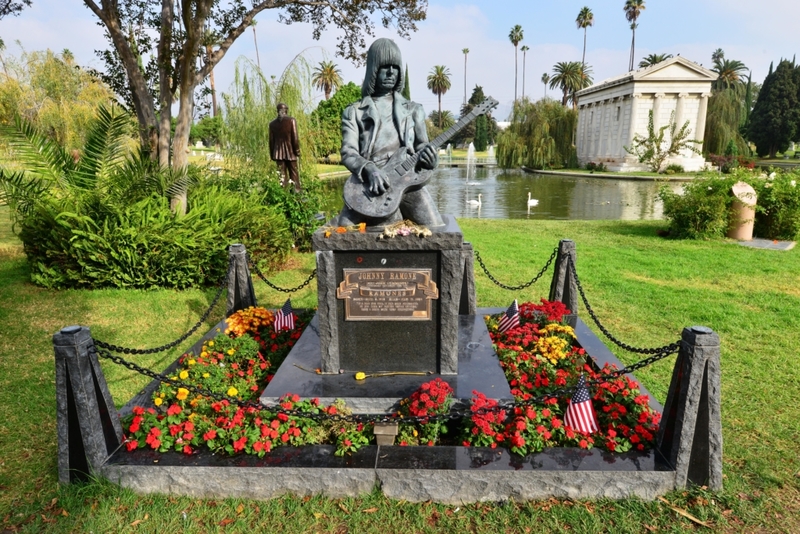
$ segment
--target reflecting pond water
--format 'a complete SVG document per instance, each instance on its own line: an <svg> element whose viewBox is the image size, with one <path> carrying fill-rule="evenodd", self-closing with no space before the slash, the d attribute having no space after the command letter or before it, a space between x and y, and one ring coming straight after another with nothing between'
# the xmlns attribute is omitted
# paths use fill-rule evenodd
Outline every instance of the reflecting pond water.
<svg viewBox="0 0 800 534"><path fill-rule="evenodd" d="M656 196L661 183L649 181L609 179L590 176L578 177L532 174L519 170L504 170L497 168L477 168L467 181L466 167L437 168L428 187L441 213L451 214L458 218L527 219L584 219L641 220L663 218L663 206ZM325 182L330 195L330 202L326 207L326 212L336 214L342 205L341 190L346 176ZM539 203L528 209L528 193ZM677 192L681 189L681 183L671 182L668 186ZM471 201L477 201L480 194L480 206Z"/></svg>

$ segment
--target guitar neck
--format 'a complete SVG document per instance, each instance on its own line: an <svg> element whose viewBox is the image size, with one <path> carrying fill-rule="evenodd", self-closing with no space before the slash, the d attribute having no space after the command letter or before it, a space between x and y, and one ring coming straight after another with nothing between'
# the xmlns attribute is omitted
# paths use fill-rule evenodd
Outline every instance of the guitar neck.
<svg viewBox="0 0 800 534"><path fill-rule="evenodd" d="M478 108L474 108L469 114L462 118L456 123L436 137L431 143L438 148L440 147L455 134L465 127L481 113L478 112Z"/></svg>

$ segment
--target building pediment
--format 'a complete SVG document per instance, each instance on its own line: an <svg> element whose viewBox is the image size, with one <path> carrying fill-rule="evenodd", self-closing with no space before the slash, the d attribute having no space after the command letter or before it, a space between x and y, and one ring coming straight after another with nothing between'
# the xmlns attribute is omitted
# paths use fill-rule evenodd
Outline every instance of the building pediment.
<svg viewBox="0 0 800 534"><path fill-rule="evenodd" d="M712 82L717 79L718 75L714 72L684 58L678 56L646 68L640 69L634 72L632 78L633 81L661 81L665 80L674 81L708 81Z"/></svg>

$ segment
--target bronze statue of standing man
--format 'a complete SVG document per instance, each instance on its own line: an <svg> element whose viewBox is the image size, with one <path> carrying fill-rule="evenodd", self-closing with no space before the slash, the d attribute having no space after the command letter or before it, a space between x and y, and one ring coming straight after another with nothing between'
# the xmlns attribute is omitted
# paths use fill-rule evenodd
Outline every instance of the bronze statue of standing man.
<svg viewBox="0 0 800 534"><path fill-rule="evenodd" d="M294 193L300 193L301 189L298 168L298 159L300 155L300 149L296 121L293 117L288 116L288 106L280 102L277 106L278 117L269 124L269 142L271 159L277 162L281 176L281 187L288 187L290 179L294 185Z"/></svg>

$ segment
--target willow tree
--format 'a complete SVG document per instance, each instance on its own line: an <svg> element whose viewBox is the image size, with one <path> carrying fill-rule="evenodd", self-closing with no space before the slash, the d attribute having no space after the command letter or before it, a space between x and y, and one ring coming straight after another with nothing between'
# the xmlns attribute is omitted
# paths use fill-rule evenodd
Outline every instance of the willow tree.
<svg viewBox="0 0 800 534"><path fill-rule="evenodd" d="M533 103L525 98L514 104L510 125L497 137L497 162L501 168L515 168L524 166L536 169L551 167L558 168L566 166L574 159L575 148L572 142L573 133L577 124L577 111L560 105L557 101L550 99L543 99Z"/></svg>
<svg viewBox="0 0 800 534"><path fill-rule="evenodd" d="M106 61L108 79L113 88L130 102L138 118L140 139L144 148L155 154L162 165L171 164L176 171L183 172L188 164L186 149L194 110L194 93L235 42L253 22L258 13L268 10L278 10L279 21L287 23L311 23L313 37L317 40L330 25L338 29L337 54L348 59L360 59L366 47L365 36L374 34L376 16L384 27L393 26L400 36L407 37L426 16L427 3L414 0L251 0L181 0L144 1L140 0L82 0L103 25L114 49L101 54ZM172 206L181 212L186 208L186 191L172 198ZM171 133L172 109L176 101L178 111L174 137ZM210 53L202 45L211 33L216 44Z"/></svg>

